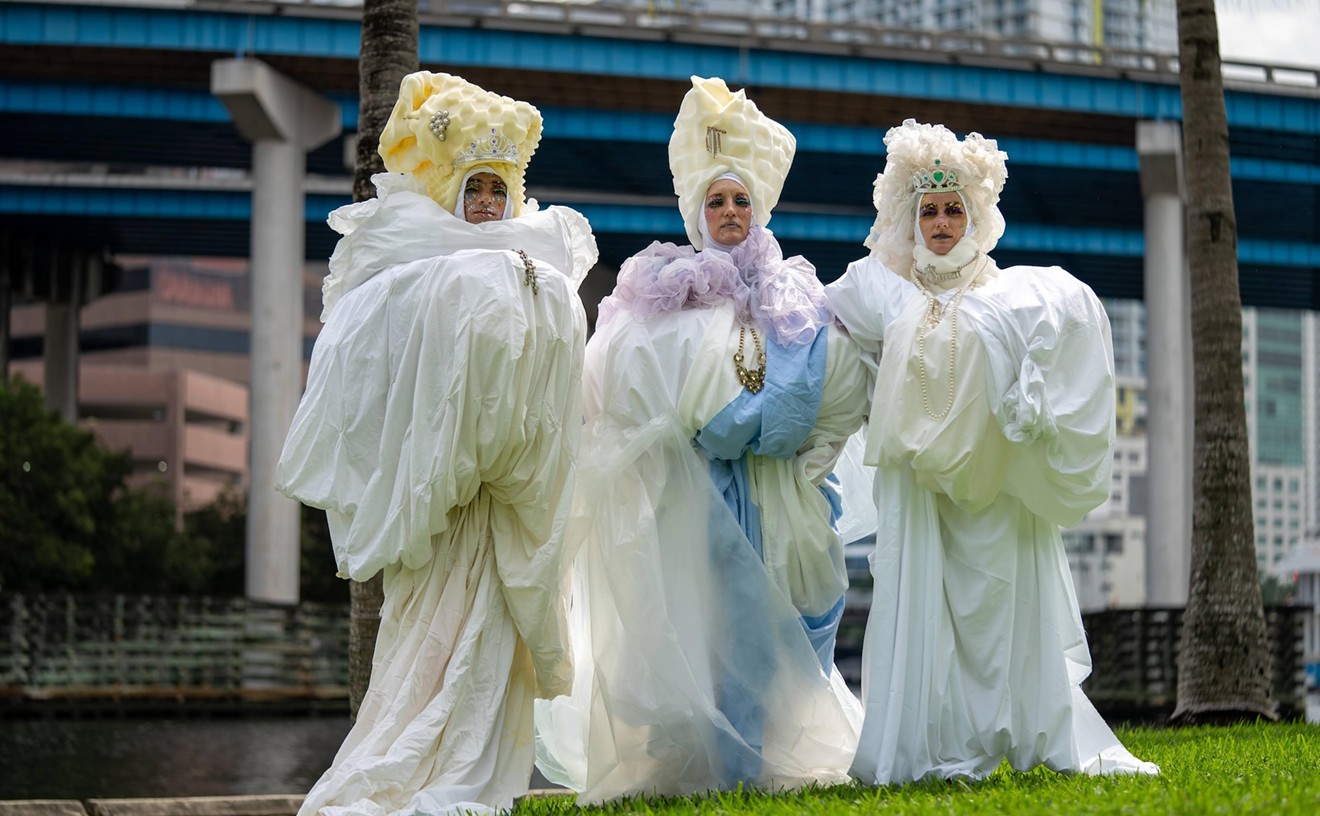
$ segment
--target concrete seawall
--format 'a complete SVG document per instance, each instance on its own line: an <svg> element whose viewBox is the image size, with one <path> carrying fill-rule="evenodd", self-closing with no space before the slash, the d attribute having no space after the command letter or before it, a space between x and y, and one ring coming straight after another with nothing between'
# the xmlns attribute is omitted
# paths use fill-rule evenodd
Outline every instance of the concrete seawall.
<svg viewBox="0 0 1320 816"><path fill-rule="evenodd" d="M64 800L24 800L0 802L0 816L294 816L304 797L300 795L271 795L163 798Z"/></svg>
<svg viewBox="0 0 1320 816"><path fill-rule="evenodd" d="M304 798L302 794L199 797L62 800L24 800L0 801L0 816L295 816ZM561 789L535 789L528 792L527 796L566 795L568 791Z"/></svg>

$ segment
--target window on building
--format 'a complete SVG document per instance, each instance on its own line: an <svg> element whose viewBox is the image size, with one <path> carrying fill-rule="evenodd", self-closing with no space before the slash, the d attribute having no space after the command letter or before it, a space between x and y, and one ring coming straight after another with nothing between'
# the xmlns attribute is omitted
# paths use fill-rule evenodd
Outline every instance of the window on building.
<svg viewBox="0 0 1320 816"><path fill-rule="evenodd" d="M1123 540L1121 535L1115 534L1104 534L1105 548L1105 552L1111 554L1121 554L1123 551Z"/></svg>
<svg viewBox="0 0 1320 816"><path fill-rule="evenodd" d="M1095 550L1095 545L1094 536L1088 533L1070 532L1064 532L1062 537L1066 552L1077 554L1093 553Z"/></svg>

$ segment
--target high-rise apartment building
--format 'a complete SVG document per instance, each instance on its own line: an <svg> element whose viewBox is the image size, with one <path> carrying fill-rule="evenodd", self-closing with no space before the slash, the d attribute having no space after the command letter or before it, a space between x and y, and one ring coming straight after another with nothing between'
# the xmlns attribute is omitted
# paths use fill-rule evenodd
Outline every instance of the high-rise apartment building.
<svg viewBox="0 0 1320 816"><path fill-rule="evenodd" d="M1149 0L768 0L775 15L831 22L870 22L887 27L973 34L981 36L1032 40L1144 52L1177 53L1176 22L1173 3L1156 3ZM693 6L711 11L726 9L738 0L706 0ZM748 14L768 6L766 0L744 0Z"/></svg>
<svg viewBox="0 0 1320 816"><path fill-rule="evenodd" d="M1320 486L1315 478L1320 457L1320 433L1315 425L1320 406L1320 322L1316 313L1248 308L1243 309L1243 360L1244 394L1250 450L1253 511L1258 570L1263 574L1278 573L1281 563L1316 526L1320 506ZM1117 384L1116 405L1117 442L1110 499L1063 535L1079 599L1084 609L1144 603L1144 541L1147 493L1145 332L1146 312L1142 301L1105 301L1112 327Z"/></svg>
<svg viewBox="0 0 1320 816"><path fill-rule="evenodd" d="M1145 601L1144 563L1148 498L1147 475L1145 376L1145 308L1141 301L1107 300L1104 304L1111 320L1116 374L1116 441L1109 499L1076 526L1064 532L1063 538L1079 602L1083 610L1140 605Z"/></svg>
<svg viewBox="0 0 1320 816"><path fill-rule="evenodd" d="M1248 431L1251 442L1253 498L1258 569L1271 572L1304 533L1307 504L1303 382L1307 365L1314 366L1315 348L1303 346L1303 316L1302 312L1248 308L1243 310L1243 369Z"/></svg>

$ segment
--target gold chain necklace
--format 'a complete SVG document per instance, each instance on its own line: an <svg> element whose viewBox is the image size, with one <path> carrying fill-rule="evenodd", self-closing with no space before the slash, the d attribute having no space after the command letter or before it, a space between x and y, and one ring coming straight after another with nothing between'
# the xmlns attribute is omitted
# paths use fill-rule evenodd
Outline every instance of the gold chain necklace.
<svg viewBox="0 0 1320 816"><path fill-rule="evenodd" d="M749 329L745 326L740 328L740 336L738 350L733 356L733 361L738 379L744 388L756 395L764 386L766 370L766 357L755 329L750 329L752 335L757 368L753 369L744 367L744 349L746 333Z"/></svg>
<svg viewBox="0 0 1320 816"><path fill-rule="evenodd" d="M926 301L926 312L919 327L917 340L920 383L924 410L931 419L941 420L947 417L953 405L955 393L955 363L957 343L959 305L964 295L984 270L986 263L981 263L966 283L959 287L948 306L951 328L948 365L949 369L949 381L945 407L938 413L934 412L930 405L925 347L926 334L941 322L946 309L924 284L915 268L912 279Z"/></svg>

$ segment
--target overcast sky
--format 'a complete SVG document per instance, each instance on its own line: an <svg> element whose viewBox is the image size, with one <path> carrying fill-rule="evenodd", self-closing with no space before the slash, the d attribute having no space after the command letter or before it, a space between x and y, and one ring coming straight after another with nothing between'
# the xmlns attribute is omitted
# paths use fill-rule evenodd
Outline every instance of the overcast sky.
<svg viewBox="0 0 1320 816"><path fill-rule="evenodd" d="M1221 41L1221 54L1226 60L1234 58L1271 64L1290 64L1320 69L1320 0L1215 0Z"/></svg>

